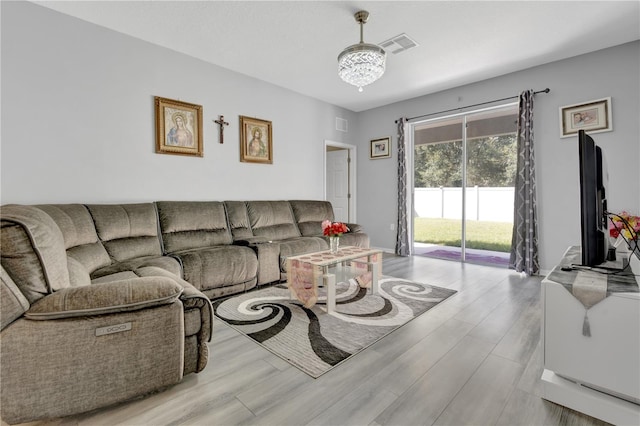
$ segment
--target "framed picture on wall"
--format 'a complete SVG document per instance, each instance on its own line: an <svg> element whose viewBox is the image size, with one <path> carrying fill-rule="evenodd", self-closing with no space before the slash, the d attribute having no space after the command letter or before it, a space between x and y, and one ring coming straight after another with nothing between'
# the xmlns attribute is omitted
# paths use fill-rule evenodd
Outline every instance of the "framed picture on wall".
<svg viewBox="0 0 640 426"><path fill-rule="evenodd" d="M269 121L244 116L240 116L240 158L241 162L272 164L273 160L272 151L273 151L272 130L272 123Z"/></svg>
<svg viewBox="0 0 640 426"><path fill-rule="evenodd" d="M562 107L560 109L561 138L573 136L577 134L579 130L584 130L593 133L612 131L612 120L611 97L601 99Z"/></svg>
<svg viewBox="0 0 640 426"><path fill-rule="evenodd" d="M181 155L196 156L203 157L202 126L202 107L203 106L155 96L156 147L156 153Z"/></svg>
<svg viewBox="0 0 640 426"><path fill-rule="evenodd" d="M391 158L391 137L384 137L386 138L375 139L370 141L370 159L374 159Z"/></svg>

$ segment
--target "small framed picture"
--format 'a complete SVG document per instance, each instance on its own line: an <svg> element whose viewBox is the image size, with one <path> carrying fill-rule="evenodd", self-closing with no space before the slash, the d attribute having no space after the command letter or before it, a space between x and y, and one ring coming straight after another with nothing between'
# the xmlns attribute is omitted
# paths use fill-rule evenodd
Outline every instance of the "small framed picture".
<svg viewBox="0 0 640 426"><path fill-rule="evenodd" d="M156 153L196 156L203 157L202 127L202 106L155 96L156 145Z"/></svg>
<svg viewBox="0 0 640 426"><path fill-rule="evenodd" d="M569 137L576 135L579 130L584 130L593 133L612 131L612 120L611 97L600 99L584 103L560 107L561 138Z"/></svg>
<svg viewBox="0 0 640 426"><path fill-rule="evenodd" d="M370 141L370 159L375 159L390 158L391 154L391 138L386 136L385 138L375 139Z"/></svg>
<svg viewBox="0 0 640 426"><path fill-rule="evenodd" d="M244 116L240 116L240 158L241 162L272 164L273 160L272 155L272 122L268 121Z"/></svg>

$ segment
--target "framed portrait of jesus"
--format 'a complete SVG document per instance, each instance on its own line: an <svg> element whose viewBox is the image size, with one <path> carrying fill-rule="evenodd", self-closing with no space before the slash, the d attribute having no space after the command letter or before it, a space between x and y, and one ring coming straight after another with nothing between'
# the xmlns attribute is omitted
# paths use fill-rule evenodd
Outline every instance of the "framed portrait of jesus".
<svg viewBox="0 0 640 426"><path fill-rule="evenodd" d="M244 116L240 116L240 158L241 162L272 164L273 160L272 121L263 120Z"/></svg>

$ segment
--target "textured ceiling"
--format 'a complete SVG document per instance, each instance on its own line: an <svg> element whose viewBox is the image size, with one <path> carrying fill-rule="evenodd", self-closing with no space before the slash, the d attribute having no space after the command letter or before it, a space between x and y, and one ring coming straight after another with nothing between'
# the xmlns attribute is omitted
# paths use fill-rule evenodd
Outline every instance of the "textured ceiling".
<svg viewBox="0 0 640 426"><path fill-rule="evenodd" d="M33 1L38 4L129 35L354 111L360 111L427 94L640 39L640 1L314 1L52 1ZM359 42L359 28L352 15L363 8L372 14L364 28L364 42L377 44L404 32L420 46L396 55L388 54L387 71L380 80L365 88L363 94L337 77L337 56L346 46Z"/></svg>

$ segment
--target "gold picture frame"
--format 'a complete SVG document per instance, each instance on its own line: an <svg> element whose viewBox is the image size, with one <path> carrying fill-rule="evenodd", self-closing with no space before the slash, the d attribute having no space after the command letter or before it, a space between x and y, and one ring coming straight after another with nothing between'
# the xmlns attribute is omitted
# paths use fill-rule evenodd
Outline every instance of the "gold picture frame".
<svg viewBox="0 0 640 426"><path fill-rule="evenodd" d="M612 120L611 97L595 100L584 103L565 106L560 108L560 118L561 132L560 137L564 138L576 135L579 130L584 130L590 133L599 133L613 130L612 125Z"/></svg>
<svg viewBox="0 0 640 426"><path fill-rule="evenodd" d="M391 158L391 137L386 137L384 138L375 139L370 141L370 159L374 159Z"/></svg>
<svg viewBox="0 0 640 426"><path fill-rule="evenodd" d="M198 105L155 96L156 148L156 153L193 156L203 157L202 124L202 106Z"/></svg>
<svg viewBox="0 0 640 426"><path fill-rule="evenodd" d="M240 161L243 162L269 164L273 164L273 159L272 152L273 148L272 139L272 122L255 118L240 116Z"/></svg>

